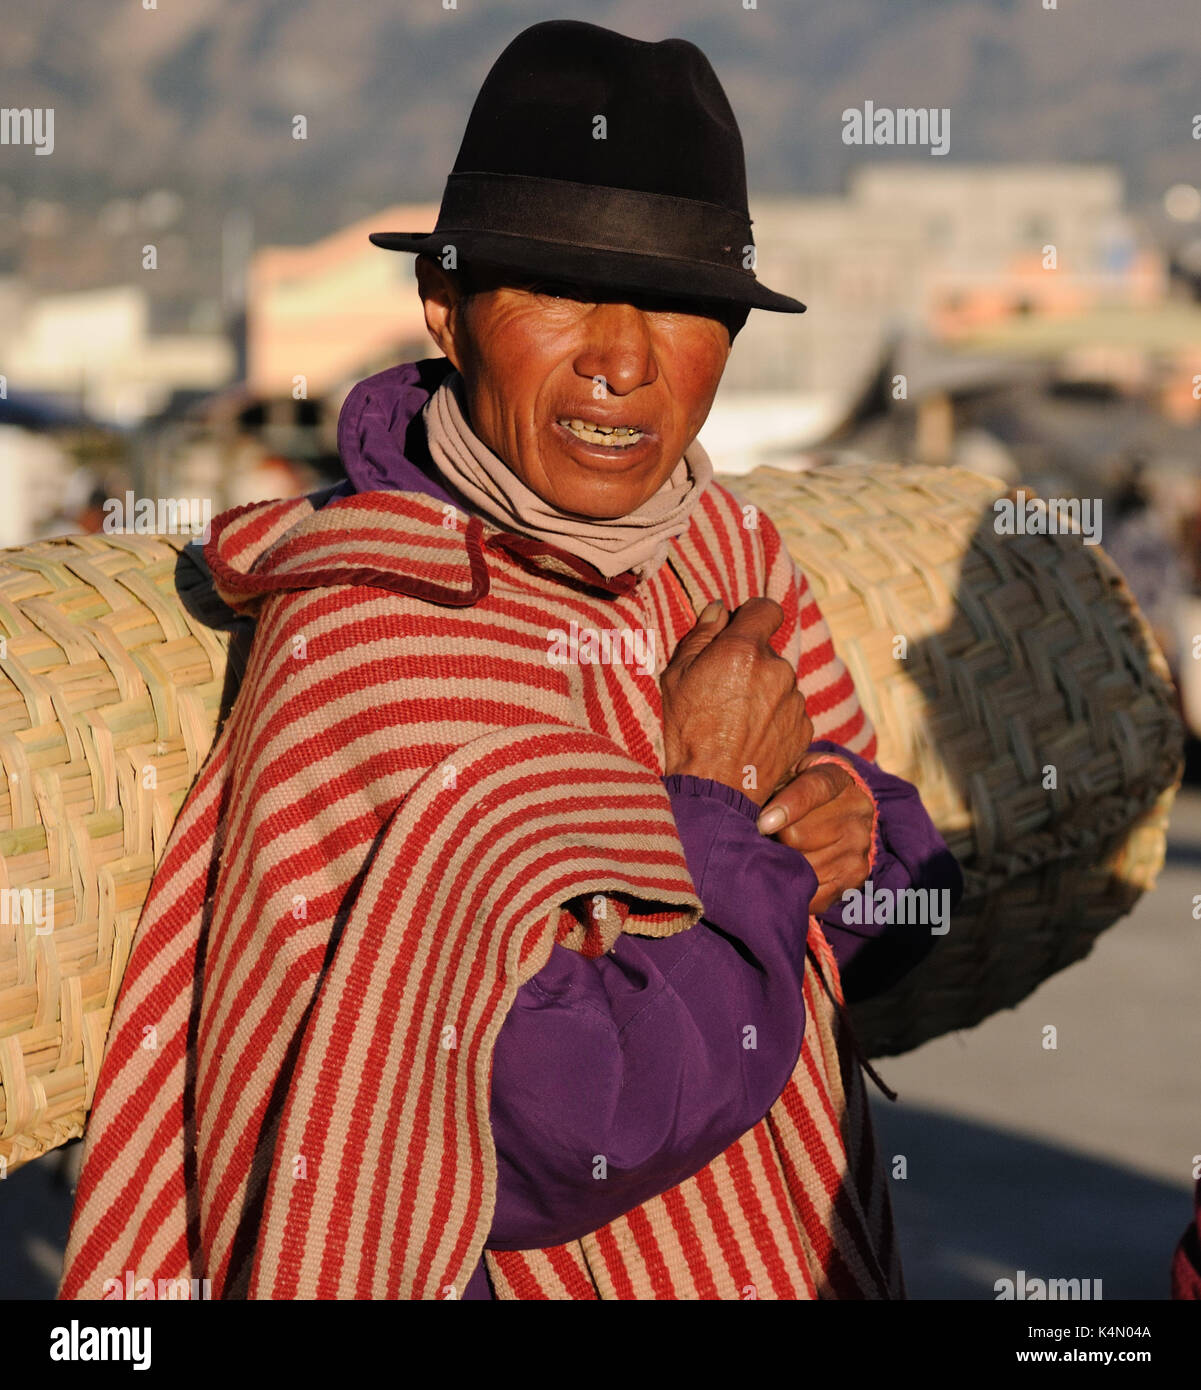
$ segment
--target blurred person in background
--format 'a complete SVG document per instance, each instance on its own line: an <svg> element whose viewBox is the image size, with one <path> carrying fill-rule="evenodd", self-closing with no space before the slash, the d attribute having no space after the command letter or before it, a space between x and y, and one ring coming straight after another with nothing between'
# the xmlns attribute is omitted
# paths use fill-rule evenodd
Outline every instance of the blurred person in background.
<svg viewBox="0 0 1201 1390"><path fill-rule="evenodd" d="M103 482L91 468L81 465L71 473L57 498L56 511L38 522L33 539L39 539L76 534L95 534L103 531L105 518L104 505L109 493Z"/></svg>
<svg viewBox="0 0 1201 1390"><path fill-rule="evenodd" d="M1174 538L1156 510L1146 479L1147 459L1143 453L1135 451L1126 456L1104 535L1106 552L1119 566L1173 672L1178 669L1180 656L1177 634L1178 607L1184 591L1184 569Z"/></svg>

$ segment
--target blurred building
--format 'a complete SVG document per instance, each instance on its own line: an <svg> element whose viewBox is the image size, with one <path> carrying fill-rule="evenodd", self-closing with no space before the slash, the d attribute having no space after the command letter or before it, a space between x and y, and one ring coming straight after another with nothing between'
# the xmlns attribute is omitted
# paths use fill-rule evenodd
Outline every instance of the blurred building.
<svg viewBox="0 0 1201 1390"><path fill-rule="evenodd" d="M413 256L381 250L368 240L369 231L431 228L437 216L436 204L395 205L304 247L261 247L251 261L247 290L248 391L263 397L329 394L409 355L431 353L416 287Z"/></svg>
<svg viewBox="0 0 1201 1390"><path fill-rule="evenodd" d="M162 410L175 391L212 391L228 383L234 370L234 350L225 335L217 332L157 331L149 292L140 286L126 285L62 294L36 296L23 293L20 283L9 282L0 297L5 310L1 346L8 387L54 396L73 403L98 420L128 427Z"/></svg>
<svg viewBox="0 0 1201 1390"><path fill-rule="evenodd" d="M3 504L0 508L0 548L23 545L39 534L45 521L55 513L70 482L74 466L67 452L53 436L0 421L0 482Z"/></svg>
<svg viewBox="0 0 1201 1390"><path fill-rule="evenodd" d="M1123 179L1112 167L1079 165L942 165L889 163L858 170L844 198L760 199L752 208L758 272L766 282L805 301L805 315L752 314L738 340L703 438L734 442L733 452L714 451L719 467L734 472L783 459L827 437L891 361L896 372L878 388L914 405L922 456L949 456L955 426L947 406L947 383L1028 382L1034 365L1059 380L1104 381L1118 389L1148 392L1180 424L1197 419L1201 406L1193 397L1193 374L1201 371L1201 307L1172 298L1167 256L1139 227L1125 206Z"/></svg>
<svg viewBox="0 0 1201 1390"><path fill-rule="evenodd" d="M723 384L735 391L793 389L849 392L875 366L885 341L902 333L952 340L982 326L1034 315L1071 315L1103 305L1142 309L1163 301L1167 286L1166 258L1153 246L1142 244L1123 206L1123 183L1116 170L1083 166L931 166L892 163L863 169L853 177L845 199L762 199L753 209L759 275L809 305L804 316L751 315ZM1054 267L1044 270L1047 247L1054 248Z"/></svg>

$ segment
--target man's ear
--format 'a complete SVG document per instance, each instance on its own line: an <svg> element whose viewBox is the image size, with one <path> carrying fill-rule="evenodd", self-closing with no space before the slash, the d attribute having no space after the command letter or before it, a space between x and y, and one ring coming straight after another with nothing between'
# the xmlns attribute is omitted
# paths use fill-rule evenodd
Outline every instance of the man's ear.
<svg viewBox="0 0 1201 1390"><path fill-rule="evenodd" d="M446 270L434 258L418 255L415 268L419 294L422 300L427 329L436 345L456 369L462 370L460 356L456 342L462 298L461 289L455 276Z"/></svg>

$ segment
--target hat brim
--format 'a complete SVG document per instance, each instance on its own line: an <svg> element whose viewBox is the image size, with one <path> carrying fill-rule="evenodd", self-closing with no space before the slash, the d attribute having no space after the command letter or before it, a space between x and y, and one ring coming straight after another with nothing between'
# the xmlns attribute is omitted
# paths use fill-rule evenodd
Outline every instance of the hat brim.
<svg viewBox="0 0 1201 1390"><path fill-rule="evenodd" d="M440 258L451 244L461 265L474 260L553 279L565 279L611 292L623 290L703 302L716 302L787 313L804 313L807 307L796 299L770 290L749 273L704 262L585 247L500 233L450 229L428 233L370 232L369 241L384 249Z"/></svg>

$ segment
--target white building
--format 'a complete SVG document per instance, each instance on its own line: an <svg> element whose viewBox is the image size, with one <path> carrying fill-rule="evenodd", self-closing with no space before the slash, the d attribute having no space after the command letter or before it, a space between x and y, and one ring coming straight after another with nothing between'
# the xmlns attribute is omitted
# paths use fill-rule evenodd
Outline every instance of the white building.
<svg viewBox="0 0 1201 1390"><path fill-rule="evenodd" d="M26 302L17 324L11 325L4 351L3 372L11 389L67 396L98 420L128 427L163 408L174 389L214 390L229 382L235 367L233 347L222 334L151 334L149 294L138 286L128 285L76 293L46 296Z"/></svg>

